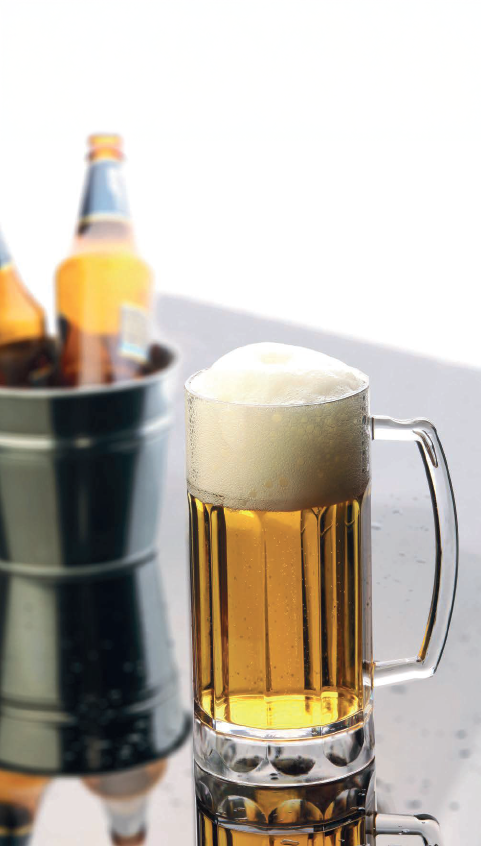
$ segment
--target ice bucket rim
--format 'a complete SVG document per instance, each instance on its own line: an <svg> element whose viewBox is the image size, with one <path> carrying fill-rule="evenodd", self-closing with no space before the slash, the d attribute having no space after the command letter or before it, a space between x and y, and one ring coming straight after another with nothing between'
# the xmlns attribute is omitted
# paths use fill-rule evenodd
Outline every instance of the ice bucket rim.
<svg viewBox="0 0 481 846"><path fill-rule="evenodd" d="M110 394L114 393L141 390L145 387L170 377L179 362L180 356L178 349L171 344L161 344L155 343L152 348L157 350L166 357L165 363L157 367L154 372L139 379L131 379L110 384L103 384L73 387L29 388L21 387L17 388L7 387L0 387L0 404L3 398L23 400L43 400L91 396Z"/></svg>

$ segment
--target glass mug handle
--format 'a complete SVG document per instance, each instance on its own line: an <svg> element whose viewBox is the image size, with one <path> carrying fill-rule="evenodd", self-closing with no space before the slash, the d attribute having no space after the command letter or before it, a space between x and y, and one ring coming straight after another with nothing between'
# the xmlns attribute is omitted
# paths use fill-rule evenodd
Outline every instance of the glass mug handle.
<svg viewBox="0 0 481 846"><path fill-rule="evenodd" d="M428 815L418 815L414 816L408 815L382 814L378 812L375 816L375 835L414 835L421 838L425 846L442 846L441 830L436 819Z"/></svg>
<svg viewBox="0 0 481 846"><path fill-rule="evenodd" d="M428 678L435 673L443 652L450 624L456 589L458 561L458 533L455 501L450 477L444 453L435 428L430 422L422 419L402 421L380 416L372 416L371 423L373 440L406 441L417 443L423 462L429 486L433 510L435 531L435 572L432 599L423 641L417 657L374 662L374 685L378 687L419 678Z"/></svg>

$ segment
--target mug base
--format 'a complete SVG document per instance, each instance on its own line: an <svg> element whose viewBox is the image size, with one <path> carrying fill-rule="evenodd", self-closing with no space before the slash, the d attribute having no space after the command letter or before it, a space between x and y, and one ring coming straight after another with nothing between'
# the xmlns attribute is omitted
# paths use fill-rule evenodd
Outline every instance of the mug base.
<svg viewBox="0 0 481 846"><path fill-rule="evenodd" d="M275 737L260 737L247 728L239 729L238 734L216 731L195 716L194 722L194 758L197 765L204 771L217 777L242 784L281 786L332 781L341 779L366 767L374 759L374 731L372 706L370 703L357 721L333 732L306 737L292 736L292 732L278 732Z"/></svg>

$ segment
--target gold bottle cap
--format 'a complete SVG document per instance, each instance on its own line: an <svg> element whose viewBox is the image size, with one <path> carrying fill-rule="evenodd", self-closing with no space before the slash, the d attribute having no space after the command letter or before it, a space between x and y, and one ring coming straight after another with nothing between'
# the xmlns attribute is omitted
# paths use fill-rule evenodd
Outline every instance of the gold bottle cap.
<svg viewBox="0 0 481 846"><path fill-rule="evenodd" d="M97 161L103 159L112 159L121 161L124 157L123 148L123 141L121 136L117 134L101 133L92 134L88 139L89 151L87 157L89 161Z"/></svg>

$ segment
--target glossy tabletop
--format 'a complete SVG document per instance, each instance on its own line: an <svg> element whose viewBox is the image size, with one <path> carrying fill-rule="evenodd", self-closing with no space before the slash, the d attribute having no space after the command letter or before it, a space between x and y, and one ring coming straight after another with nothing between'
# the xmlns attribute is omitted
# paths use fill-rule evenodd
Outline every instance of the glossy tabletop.
<svg viewBox="0 0 481 846"><path fill-rule="evenodd" d="M479 669L481 658L481 529L477 508L481 470L481 440L478 433L481 408L481 372L346 338L175 298L163 298L158 305L158 329L161 340L175 345L182 355L176 394L176 418L171 434L160 539L160 565L167 596L169 623L175 639L184 701L188 706L191 697L187 518L184 463L183 382L193 372L207 366L231 348L253 342L270 340L316 348L358 367L371 376L372 412L400 418L425 417L433 421L443 442L457 500L460 537L460 574L456 604L446 650L435 678L375 691L376 761L380 810L401 813L428 813L437 817L443 828L444 842L453 846L481 843L477 822L481 777L481 687ZM434 567L433 524L426 479L414 445L411 452L401 443L373 444L373 586L375 658L380 661L417 652L429 608ZM63 779L50 785L38 818L33 846L61 846L88 844L108 846L109 840L101 805L77 781ZM170 759L166 775L151 796L148 843L194 843L194 798L190 742ZM402 843L401 839L379 837L378 843Z"/></svg>

